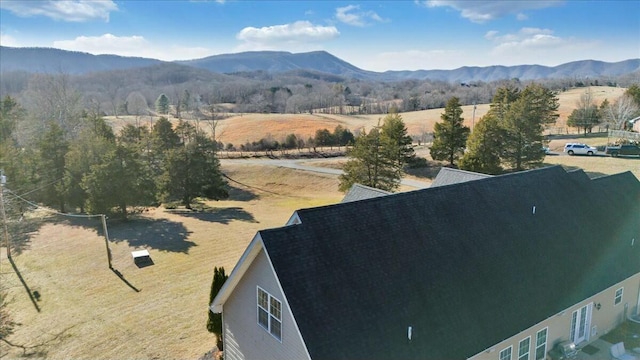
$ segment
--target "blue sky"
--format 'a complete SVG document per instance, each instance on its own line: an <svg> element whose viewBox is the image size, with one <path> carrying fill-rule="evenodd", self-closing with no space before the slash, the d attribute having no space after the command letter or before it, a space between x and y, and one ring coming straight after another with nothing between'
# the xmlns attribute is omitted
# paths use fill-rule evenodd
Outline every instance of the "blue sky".
<svg viewBox="0 0 640 360"><path fill-rule="evenodd" d="M591 59L612 62L640 57L640 0L606 1L506 1L236 1L232 0L154 1L99 1L77 0L71 1L1 0L0 5L0 43L5 46L20 47L51 47L92 53L147 57L165 60L183 60L243 51L274 50L296 52L324 50L360 68L374 71L432 69L453 69L463 66L513 65L534 64L553 66L572 61Z"/></svg>

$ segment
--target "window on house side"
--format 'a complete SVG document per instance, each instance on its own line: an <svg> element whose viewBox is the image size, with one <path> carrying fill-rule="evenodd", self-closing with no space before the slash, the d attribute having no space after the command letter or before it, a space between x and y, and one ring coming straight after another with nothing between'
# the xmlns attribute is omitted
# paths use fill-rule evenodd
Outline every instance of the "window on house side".
<svg viewBox="0 0 640 360"><path fill-rule="evenodd" d="M518 359L519 360L529 360L530 348L531 337L527 337L519 342Z"/></svg>
<svg viewBox="0 0 640 360"><path fill-rule="evenodd" d="M541 360L546 358L546 354L547 334L547 328L546 328L537 332L536 336L536 340L535 359L537 360Z"/></svg>
<svg viewBox="0 0 640 360"><path fill-rule="evenodd" d="M509 346L509 347L501 351L500 352L499 356L499 360L511 360L512 358L512 346Z"/></svg>
<svg viewBox="0 0 640 360"><path fill-rule="evenodd" d="M281 341L282 335L282 306L281 302L259 287L257 289L257 302L258 324L262 327L277 339Z"/></svg>
<svg viewBox="0 0 640 360"><path fill-rule="evenodd" d="M623 288L620 288L616 290L615 294L614 305L617 305L621 303L622 302L623 294Z"/></svg>

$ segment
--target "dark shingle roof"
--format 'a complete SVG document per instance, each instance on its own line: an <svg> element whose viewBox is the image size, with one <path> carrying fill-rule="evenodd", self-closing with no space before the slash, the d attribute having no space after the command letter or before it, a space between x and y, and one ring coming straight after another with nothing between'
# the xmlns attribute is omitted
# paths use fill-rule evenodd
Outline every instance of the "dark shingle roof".
<svg viewBox="0 0 640 360"><path fill-rule="evenodd" d="M442 167L436 176L434 180L431 185L431 187L434 187L447 185L476 180L491 177L493 176L485 174L473 172L457 169Z"/></svg>
<svg viewBox="0 0 640 360"><path fill-rule="evenodd" d="M375 188L359 184L354 184L345 195L345 196L341 202L350 202L355 201L377 197L384 196L388 195L393 193Z"/></svg>
<svg viewBox="0 0 640 360"><path fill-rule="evenodd" d="M558 166L440 187L420 190L353 202L297 211L302 224L259 232L309 351L312 359L462 359L474 355L503 340L640 271L640 184L631 173L625 173L594 180L568 173ZM407 340L407 326L413 327L413 340ZM633 236L637 244L631 246Z"/></svg>

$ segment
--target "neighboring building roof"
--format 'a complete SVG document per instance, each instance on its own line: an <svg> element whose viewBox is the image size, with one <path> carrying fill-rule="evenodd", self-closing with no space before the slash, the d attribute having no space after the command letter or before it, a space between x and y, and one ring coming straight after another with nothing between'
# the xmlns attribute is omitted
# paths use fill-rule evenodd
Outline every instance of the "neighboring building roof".
<svg viewBox="0 0 640 360"><path fill-rule="evenodd" d="M432 183L430 187L435 187L476 180L485 178L492 177L492 175L490 175L479 173L456 169L446 167L442 167L441 169Z"/></svg>
<svg viewBox="0 0 640 360"><path fill-rule="evenodd" d="M568 173L558 166L451 185L296 211L301 224L260 231L258 237L269 258L312 359L467 358L562 311L640 271L640 182L629 172L591 180L577 172ZM409 325L414 333L411 341L406 337ZM218 299L228 296L220 293Z"/></svg>
<svg viewBox="0 0 640 360"><path fill-rule="evenodd" d="M355 201L377 197L384 196L388 195L393 193L390 192L367 186L359 184L354 184L349 190L341 201L342 203Z"/></svg>

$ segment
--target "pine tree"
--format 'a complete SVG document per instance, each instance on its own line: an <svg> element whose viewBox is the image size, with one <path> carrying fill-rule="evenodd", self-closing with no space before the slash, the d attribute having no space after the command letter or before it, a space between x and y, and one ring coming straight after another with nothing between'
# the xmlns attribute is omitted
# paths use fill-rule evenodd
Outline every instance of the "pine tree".
<svg viewBox="0 0 640 360"><path fill-rule="evenodd" d="M213 313L209 308L208 315L207 326L207 330L211 333L215 334L217 338L217 344L218 350L223 351L222 330L222 319L221 314L217 313ZM228 277L225 273L224 267L219 267L221 268L214 267L214 274L213 278L210 292L209 305L211 305Z"/></svg>
<svg viewBox="0 0 640 360"><path fill-rule="evenodd" d="M220 163L216 156L216 143L201 134L196 134L194 139L180 146L167 151L163 164L163 172L160 179L161 201L166 202L179 200L186 208L190 208L194 198L201 197L216 200L227 198L228 194L225 181L220 170Z"/></svg>
<svg viewBox="0 0 640 360"><path fill-rule="evenodd" d="M156 110L157 113L165 115L168 114L169 110L169 99L164 93L159 95L157 99L155 104Z"/></svg>
<svg viewBox="0 0 640 360"><path fill-rule="evenodd" d="M494 175L499 174L503 171L501 164L502 136L502 130L499 125L496 117L489 114L482 118L475 126L467 141L467 150L460 159L459 163L459 167L464 170Z"/></svg>
<svg viewBox="0 0 640 360"><path fill-rule="evenodd" d="M407 135L407 131L401 116L396 113L391 113L385 117L382 126L374 128L368 133L363 132L355 141L354 146L346 154L350 158L345 165L344 172L340 177L339 190L345 192L356 183L388 191L394 191L399 187L402 176L403 167L413 158L413 150L411 146L411 138Z"/></svg>
<svg viewBox="0 0 640 360"><path fill-rule="evenodd" d="M435 160L447 160L451 166L463 155L467 139L469 135L470 129L463 124L464 119L461 116L463 112L458 98L452 97L447 103L444 112L441 116L442 122L435 123L434 130L434 140L430 150L431 157Z"/></svg>

